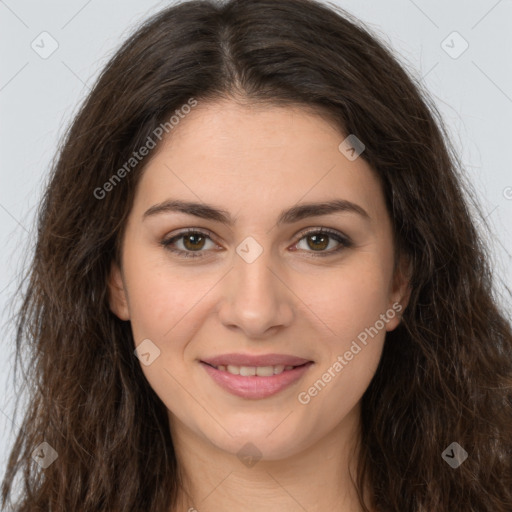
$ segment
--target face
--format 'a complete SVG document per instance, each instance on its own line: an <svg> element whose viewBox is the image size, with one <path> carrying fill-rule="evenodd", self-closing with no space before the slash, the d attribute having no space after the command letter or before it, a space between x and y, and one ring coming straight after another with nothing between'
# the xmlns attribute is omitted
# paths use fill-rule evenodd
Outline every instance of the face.
<svg viewBox="0 0 512 512"><path fill-rule="evenodd" d="M229 101L200 104L177 125L149 162L138 185L122 246L122 269L113 264L110 282L111 308L119 318L130 321L143 373L168 410L172 436L200 439L232 455L251 442L269 461L291 456L355 424L360 401L377 368L386 333L397 327L406 299L406 282L393 272L394 256L392 228L379 181L364 159L338 149L346 136L318 115L290 107L248 107Z"/></svg>

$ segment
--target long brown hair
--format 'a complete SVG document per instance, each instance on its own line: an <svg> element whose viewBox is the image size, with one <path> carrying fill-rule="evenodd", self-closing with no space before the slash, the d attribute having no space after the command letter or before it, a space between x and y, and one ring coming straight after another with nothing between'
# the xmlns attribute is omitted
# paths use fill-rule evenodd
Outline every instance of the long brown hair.
<svg viewBox="0 0 512 512"><path fill-rule="evenodd" d="M404 70L383 43L343 10L309 0L231 0L220 3L198 0L172 5L149 19L120 49L105 68L70 127L58 154L38 214L38 230L35 250L22 289L23 302L16 320L16 365L26 365L25 378L31 395L26 414L11 454L2 487L2 502L20 512L170 511L181 485L165 407L150 387L133 352L134 344L129 322L120 321L109 309L107 279L113 259L119 263L119 247L137 183L149 157L134 167L101 198L97 192L174 112L193 98L199 102L229 97L272 105L300 105L329 115L344 134L355 134L367 147L362 155L380 177L394 228L397 258L405 254L411 263L411 297L400 326L387 336L378 370L362 400L362 439L357 480L361 504L373 502L380 512L446 512L455 510L512 511L512 333L509 321L497 305L489 256L472 216L479 210L436 108L417 80ZM59 454L56 461L43 470L32 459L33 450L44 440ZM455 441L468 452L468 457L456 470L444 461L441 453ZM23 476L20 500L12 506L15 476ZM365 481L371 496L364 496Z"/></svg>

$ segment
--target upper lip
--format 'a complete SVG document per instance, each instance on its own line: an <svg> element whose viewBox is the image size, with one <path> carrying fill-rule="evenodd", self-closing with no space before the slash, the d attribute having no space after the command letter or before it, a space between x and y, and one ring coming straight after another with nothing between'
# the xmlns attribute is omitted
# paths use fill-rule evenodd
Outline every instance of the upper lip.
<svg viewBox="0 0 512 512"><path fill-rule="evenodd" d="M203 362L213 366L229 365L240 366L274 366L278 365L293 366L298 366L310 362L310 360L294 356L282 354L247 355L247 354L232 353L230 354L224 354L200 360Z"/></svg>

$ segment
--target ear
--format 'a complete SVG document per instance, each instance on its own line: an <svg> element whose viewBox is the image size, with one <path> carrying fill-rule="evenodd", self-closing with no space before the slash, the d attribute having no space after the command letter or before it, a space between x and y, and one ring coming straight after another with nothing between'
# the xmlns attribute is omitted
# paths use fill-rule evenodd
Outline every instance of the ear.
<svg viewBox="0 0 512 512"><path fill-rule="evenodd" d="M108 280L109 303L111 311L119 318L126 321L130 319L128 303L125 285L121 270L116 262L112 262L111 271Z"/></svg>
<svg viewBox="0 0 512 512"><path fill-rule="evenodd" d="M411 291L410 283L412 275L412 266L408 258L404 256L402 256L394 272L393 281L388 309L390 319L386 325L386 331L392 331L400 324L402 316L409 302Z"/></svg>

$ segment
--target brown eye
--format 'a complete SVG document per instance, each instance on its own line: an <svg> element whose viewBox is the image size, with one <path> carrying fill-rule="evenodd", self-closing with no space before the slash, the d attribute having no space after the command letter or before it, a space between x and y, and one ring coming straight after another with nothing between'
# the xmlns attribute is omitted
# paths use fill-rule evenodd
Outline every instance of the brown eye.
<svg viewBox="0 0 512 512"><path fill-rule="evenodd" d="M319 229L321 230L310 231L304 234L297 245L298 249L303 249L307 252L319 253L314 256L328 256L339 252L345 248L351 247L353 244L348 237L345 236L338 232L325 229ZM302 240L306 241L306 247L298 247ZM330 246L331 246L331 250L325 250ZM332 248L332 243L334 240L334 248Z"/></svg>
<svg viewBox="0 0 512 512"><path fill-rule="evenodd" d="M313 249L320 249L320 250L328 248L330 236L323 234L314 234L309 236L305 237L308 242L308 246Z"/></svg>
<svg viewBox="0 0 512 512"><path fill-rule="evenodd" d="M189 234L182 236L183 240L183 244L187 250L199 250L204 247L205 237L197 232L196 234Z"/></svg>
<svg viewBox="0 0 512 512"><path fill-rule="evenodd" d="M166 249L181 256L186 258L193 257L203 257L204 249L207 241L210 241L215 246L208 233L192 229L190 229L168 239L166 239L160 242ZM174 247L180 244L181 243L182 247Z"/></svg>

